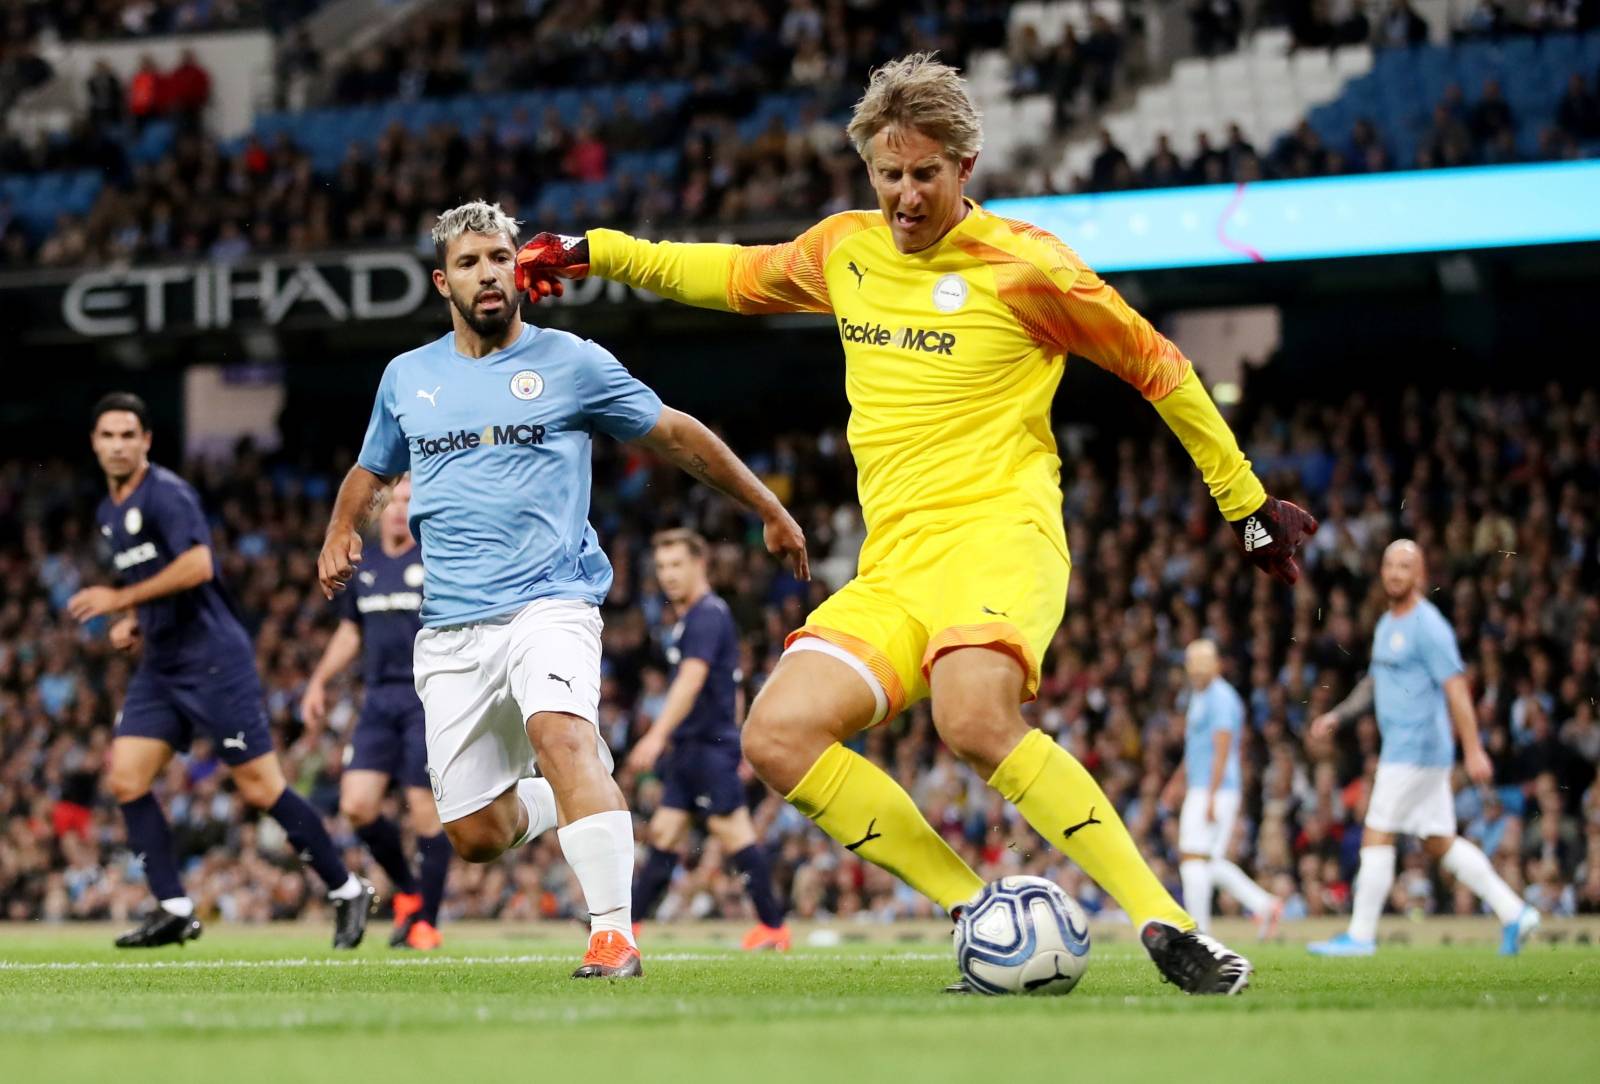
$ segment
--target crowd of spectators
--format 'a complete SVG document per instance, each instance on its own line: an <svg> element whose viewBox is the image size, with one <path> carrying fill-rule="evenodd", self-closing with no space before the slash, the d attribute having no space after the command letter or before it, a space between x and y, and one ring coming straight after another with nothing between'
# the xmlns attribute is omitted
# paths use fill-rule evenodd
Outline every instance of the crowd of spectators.
<svg viewBox="0 0 1600 1084"><path fill-rule="evenodd" d="M1213 637L1250 712L1243 746L1245 803L1230 855L1286 900L1290 918L1345 910L1379 738L1370 715L1329 746L1307 741L1307 722L1340 699L1365 670L1371 631L1385 604L1376 569L1383 546L1397 535L1414 536L1429 557L1433 600L1454 624L1496 776L1479 789L1457 774L1457 818L1514 887L1548 915L1600 911L1600 526L1600 395L1547 392L1350 397L1341 403L1256 408L1239 422L1246 446L1272 491L1307 502L1324 520L1292 592L1250 571L1183 452L1153 424L1104 433L1063 421L1065 514L1076 565L1065 620L1046 656L1039 698L1024 711L1098 776L1161 877L1176 888L1176 810L1163 791L1181 756L1183 646L1201 634ZM63 603L80 584L104 580L87 524L103 483L84 461L0 464L0 913L11 919L125 918L145 896L115 805L100 788L112 718L134 663L108 649L102 629L78 630ZM663 604L647 563L650 532L664 525L693 524L713 539L712 576L740 626L748 695L758 691L804 611L850 575L863 537L848 452L837 431L783 437L747 455L808 529L817 580L801 585L767 558L755 527L724 501L635 452L599 445L593 518L617 572L606 610L602 731L619 760L660 708L664 695ZM213 517L219 567L247 616L289 779L328 815L352 862L378 876L334 814L343 743L358 712L360 689L352 673L331 689L331 725L308 739L297 717L299 695L335 621L314 585L314 562L338 468L242 449L230 461L187 465ZM256 822L224 781L213 749L201 740L187 759L175 760L157 787L176 828L189 886L205 913L247 920L292 919L320 906L291 852L269 821ZM1097 912L1113 906L939 743L925 703L861 737L856 745L904 784L948 841L986 877L1023 871L1057 878ZM804 818L753 782L750 793L781 891L800 917L874 921L930 913L927 902L827 840ZM568 917L582 906L552 839L488 866L455 866L446 918ZM746 917L744 894L705 840L670 889L663 917ZM1404 913L1473 913L1477 903L1408 850L1392 903ZM660 790L650 775L622 780L637 817L649 817ZM162 433L156 457L173 461Z"/></svg>
<svg viewBox="0 0 1600 1084"><path fill-rule="evenodd" d="M0 0L0 25L5 28L4 40L20 44L46 39L58 41L126 39L263 26L283 27L315 10L323 0Z"/></svg>
<svg viewBox="0 0 1600 1084"><path fill-rule="evenodd" d="M1094 13L1090 20L1088 35L1080 39L1075 26L1067 25L1060 43L1047 47L1033 24L1025 24L1013 37L1008 48L1013 97L1044 93L1049 94L1055 105L1054 122L1056 132L1064 131L1080 116L1106 108L1118 84L1127 45L1124 30L1102 15Z"/></svg>
<svg viewBox="0 0 1600 1084"><path fill-rule="evenodd" d="M1409 0L1388 0L1384 3L1355 0L1289 0L1284 6L1284 19L1298 48L1321 48L1370 42L1376 48L1404 48L1423 44L1430 39L1430 27ZM1600 4L1593 0L1531 0L1512 9L1502 0L1481 0L1448 31L1454 40L1500 40L1514 36L1585 31L1600 26ZM1234 0L1217 0L1230 5Z"/></svg>
<svg viewBox="0 0 1600 1084"><path fill-rule="evenodd" d="M1397 169L1420 169L1578 159L1594 152L1600 137L1600 95L1581 73L1574 73L1552 115L1540 130L1535 153L1527 154L1519 143L1517 120L1496 79L1487 79L1475 101L1469 102L1458 84L1451 84L1434 108L1411 161L1397 161L1378 126L1369 118L1358 118L1344 143L1329 145L1306 120L1269 148L1257 148L1235 123L1219 141L1201 131L1193 156L1181 157L1166 134L1158 135L1155 149L1144 163L1135 165L1106 128L1099 131L1100 147L1086 173L1072 179L1072 190L1093 192L1385 172Z"/></svg>

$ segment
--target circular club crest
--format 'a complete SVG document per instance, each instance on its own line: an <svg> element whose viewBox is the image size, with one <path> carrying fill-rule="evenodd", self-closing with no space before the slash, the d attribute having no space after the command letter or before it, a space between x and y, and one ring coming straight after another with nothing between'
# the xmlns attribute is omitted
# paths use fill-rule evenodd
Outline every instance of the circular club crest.
<svg viewBox="0 0 1600 1084"><path fill-rule="evenodd" d="M956 273L951 273L943 276L937 281L933 289L932 298L935 307L943 312L950 313L959 310L967 300L969 289L968 285L962 276Z"/></svg>
<svg viewBox="0 0 1600 1084"><path fill-rule="evenodd" d="M443 791L440 779L436 771L430 766L427 771L432 792L436 802L443 800Z"/></svg>
<svg viewBox="0 0 1600 1084"><path fill-rule="evenodd" d="M511 393L519 400L528 401L535 399L542 393L544 383L541 376L533 370L518 371L511 379L510 386Z"/></svg>
<svg viewBox="0 0 1600 1084"><path fill-rule="evenodd" d="M407 566L404 571L403 578L406 585L413 588L420 587L424 581L424 569L420 563L414 563Z"/></svg>
<svg viewBox="0 0 1600 1084"><path fill-rule="evenodd" d="M127 510L124 519L124 527L128 534L135 535L139 534L142 529L142 514L139 508L133 507Z"/></svg>

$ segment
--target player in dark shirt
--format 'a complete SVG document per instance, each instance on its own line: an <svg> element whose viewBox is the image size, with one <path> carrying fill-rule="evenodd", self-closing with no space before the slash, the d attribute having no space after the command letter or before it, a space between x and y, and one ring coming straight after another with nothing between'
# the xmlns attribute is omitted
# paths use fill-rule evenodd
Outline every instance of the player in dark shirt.
<svg viewBox="0 0 1600 1084"><path fill-rule="evenodd" d="M687 838L692 816L703 815L710 832L739 871L760 921L744 938L744 948L788 950L791 939L783 908L774 893L768 859L757 838L744 798L738 718L741 714L739 639L728 605L711 590L707 569L707 546L699 534L683 529L660 532L654 539L655 574L678 619L665 639L666 653L674 671L662 710L628 755L626 767L635 772L654 770L663 783L661 802L649 825L650 853L637 877L633 894L636 915L648 916L663 895Z"/></svg>
<svg viewBox="0 0 1600 1084"><path fill-rule="evenodd" d="M111 616L110 641L119 651L143 650L115 724L107 786L122 808L129 845L142 859L147 882L160 904L140 926L116 939L118 947L150 947L198 938L202 927L182 887L170 826L149 788L175 752L187 751L196 732L210 740L244 801L271 814L328 886L335 909L334 948L354 948L361 942L375 897L373 887L348 871L317 812L287 785L273 746L251 642L215 572L209 527L193 488L176 474L148 461L151 438L146 407L136 395L112 392L94 407L91 442L111 492L96 511L101 540L119 586L89 586L68 601L68 613L81 622Z"/></svg>
<svg viewBox="0 0 1600 1084"><path fill-rule="evenodd" d="M424 574L421 553L408 525L411 484L407 475L396 482L379 520L379 544L368 551L348 591L339 596L340 623L308 681L301 705L301 717L312 732L320 732L327 719L327 682L361 655L364 696L362 711L347 744L340 793L340 809L392 882L395 925L390 946L429 950L442 944L437 925L452 849L440 823L428 775L423 706L413 684L413 642L419 629ZM392 780L401 783L420 858L420 874L414 874L395 823L383 815L380 806Z"/></svg>

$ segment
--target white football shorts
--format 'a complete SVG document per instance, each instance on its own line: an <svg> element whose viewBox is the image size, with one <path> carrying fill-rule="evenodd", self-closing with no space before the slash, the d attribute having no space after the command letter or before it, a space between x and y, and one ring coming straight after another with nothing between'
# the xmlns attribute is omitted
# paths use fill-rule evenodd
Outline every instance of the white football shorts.
<svg viewBox="0 0 1600 1084"><path fill-rule="evenodd" d="M1239 790L1220 790L1215 793L1214 820L1206 820L1207 805L1213 793L1206 788L1191 788L1186 793L1180 812L1179 827L1179 849L1182 854L1218 858L1224 857L1240 807L1241 796Z"/></svg>
<svg viewBox="0 0 1600 1084"><path fill-rule="evenodd" d="M598 731L602 619L596 606L584 600L540 599L510 613L461 626L421 629L414 642L414 681L424 708L429 776L441 821L452 822L483 808L518 781L535 773L536 760L525 723L538 712L561 712L588 720L596 729L597 753L609 772L613 767L612 755Z"/></svg>
<svg viewBox="0 0 1600 1084"><path fill-rule="evenodd" d="M1365 826L1381 832L1419 837L1454 837L1457 828L1449 768L1387 763L1380 761L1375 776L1365 819Z"/></svg>

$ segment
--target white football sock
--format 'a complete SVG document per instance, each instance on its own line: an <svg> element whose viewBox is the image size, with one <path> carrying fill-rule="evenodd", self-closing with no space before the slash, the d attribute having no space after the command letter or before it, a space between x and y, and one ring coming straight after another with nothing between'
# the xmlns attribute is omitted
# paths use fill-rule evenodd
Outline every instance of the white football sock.
<svg viewBox="0 0 1600 1084"><path fill-rule="evenodd" d="M354 873L350 873L342 885L329 891L328 898L343 901L355 899L362 894L363 888L361 881Z"/></svg>
<svg viewBox="0 0 1600 1084"><path fill-rule="evenodd" d="M558 815L552 787L546 778L533 777L520 780L516 787L517 798L527 812L528 824L526 832L512 844L512 848L519 848L558 824Z"/></svg>
<svg viewBox="0 0 1600 1084"><path fill-rule="evenodd" d="M1208 931L1211 914L1212 874L1207 861L1203 859L1185 859L1180 862L1180 875L1182 884L1184 908L1195 921L1200 932Z"/></svg>
<svg viewBox="0 0 1600 1084"><path fill-rule="evenodd" d="M1442 858L1441 866L1470 889L1491 908L1502 924L1508 924L1517 919L1525 904L1517 894L1496 872L1486 854L1473 843L1458 836Z"/></svg>
<svg viewBox="0 0 1600 1084"><path fill-rule="evenodd" d="M191 917L194 912L194 903L189 897L177 897L158 901L162 910L181 917Z"/></svg>
<svg viewBox="0 0 1600 1084"><path fill-rule="evenodd" d="M1216 858L1209 861L1209 871L1216 886L1231 895L1241 903L1251 915L1259 917L1269 912L1276 902L1276 898L1252 879L1237 865L1225 859Z"/></svg>
<svg viewBox="0 0 1600 1084"><path fill-rule="evenodd" d="M1349 929L1350 936L1359 940L1374 941L1379 918L1395 879L1395 849L1393 845L1364 846L1360 850L1360 863L1352 894L1352 913Z"/></svg>
<svg viewBox="0 0 1600 1084"><path fill-rule="evenodd" d="M621 933L632 945L631 884L635 853L631 813L625 810L599 812L557 829L560 846L582 889L590 919L591 933L609 930Z"/></svg>

